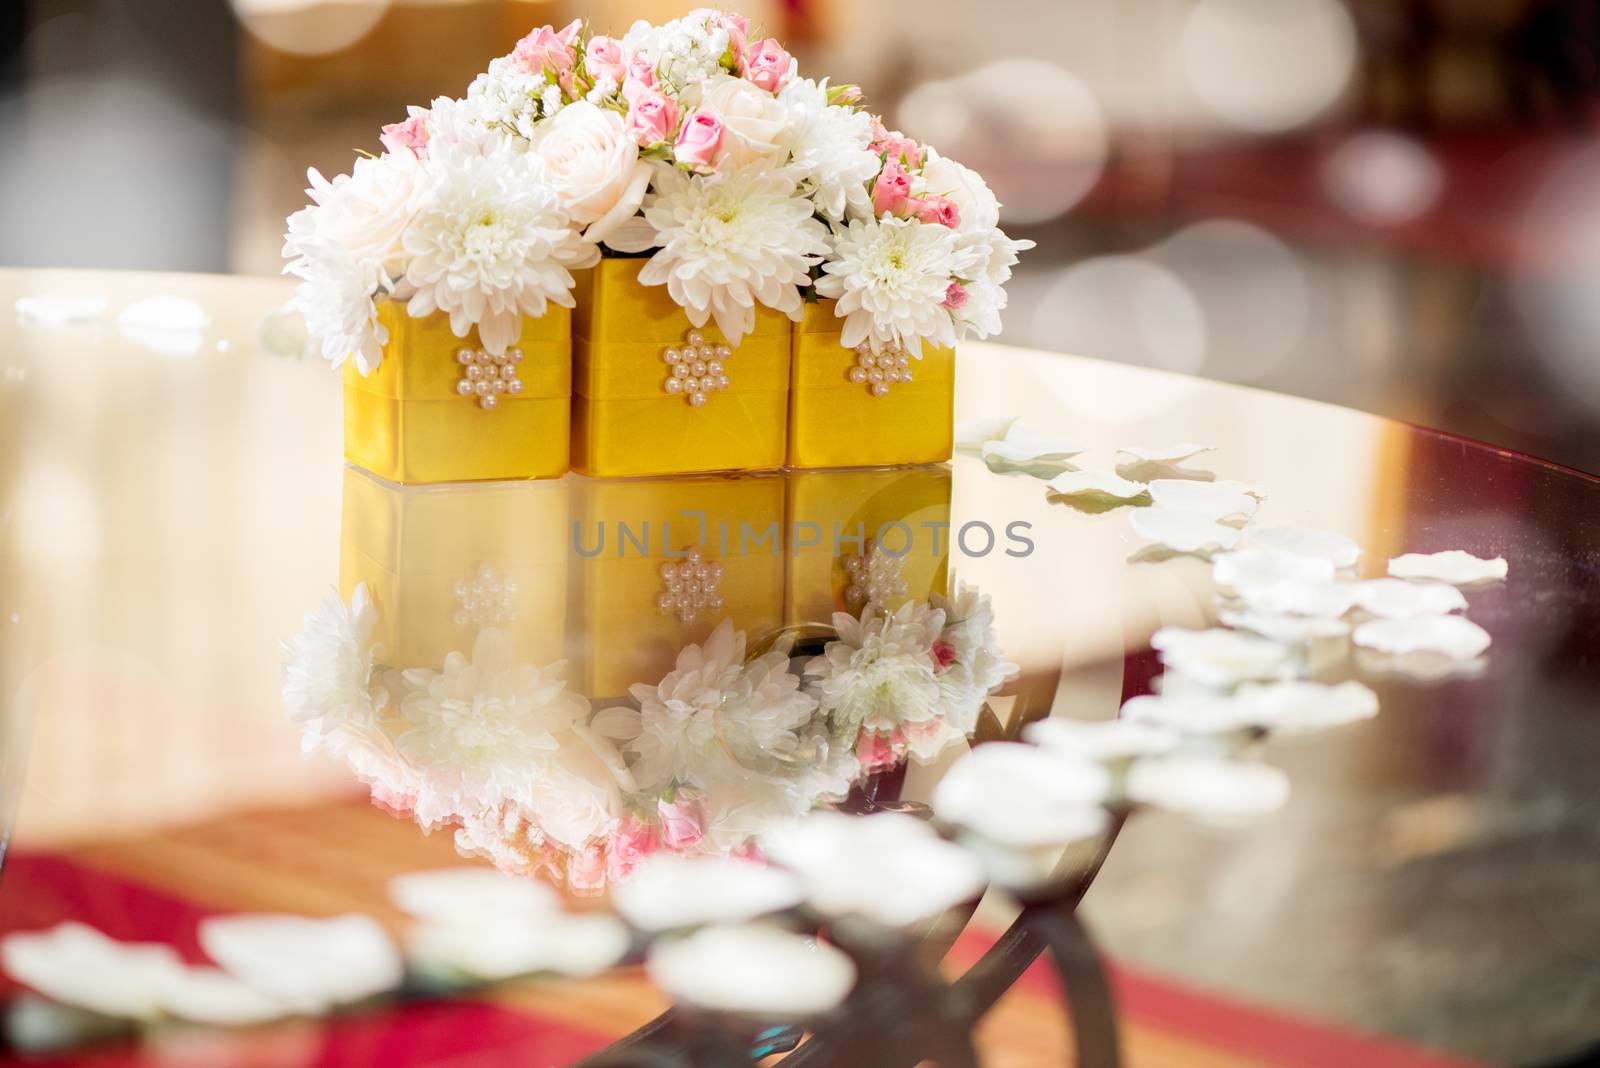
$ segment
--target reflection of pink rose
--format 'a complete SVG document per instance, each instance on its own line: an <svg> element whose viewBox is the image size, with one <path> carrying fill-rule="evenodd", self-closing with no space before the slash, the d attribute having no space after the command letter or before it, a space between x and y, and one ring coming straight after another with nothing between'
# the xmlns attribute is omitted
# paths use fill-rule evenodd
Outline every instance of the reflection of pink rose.
<svg viewBox="0 0 1600 1068"><path fill-rule="evenodd" d="M511 53L512 60L531 73L557 72L569 70L575 62L575 50L573 45L581 25L581 20L575 20L558 32L549 26L542 26L535 29L518 42Z"/></svg>
<svg viewBox="0 0 1600 1068"><path fill-rule="evenodd" d="M952 281L947 288L942 307L953 311L962 308L969 299L968 290L958 282ZM937 670L944 670L955 658L955 650L946 643L936 642L934 649Z"/></svg>
<svg viewBox="0 0 1600 1068"><path fill-rule="evenodd" d="M648 147L672 139L680 116L680 110L676 101L653 89L643 88L631 99L627 120L627 130L637 141L641 147Z"/></svg>
<svg viewBox="0 0 1600 1068"><path fill-rule="evenodd" d="M898 730L892 734L864 732L859 736L856 747L856 755L864 774L869 774L894 767L899 761L898 753L903 749L905 743L902 735Z"/></svg>
<svg viewBox="0 0 1600 1068"><path fill-rule="evenodd" d="M896 158L889 158L871 190L875 213L880 216L899 213L907 207L911 191L911 177Z"/></svg>
<svg viewBox="0 0 1600 1068"><path fill-rule="evenodd" d="M608 877L614 881L624 878L641 859L659 849L661 844L659 828L642 822L630 814L625 817L611 840L608 861Z"/></svg>
<svg viewBox="0 0 1600 1068"><path fill-rule="evenodd" d="M383 126L380 141L392 153L403 148L408 149L420 159L427 158L428 131L427 126L428 110L413 107L409 117L404 121Z"/></svg>
<svg viewBox="0 0 1600 1068"><path fill-rule="evenodd" d="M707 167L715 157L723 139L723 123L714 115L701 111L695 111L683 122L674 145L674 154L678 162L697 167Z"/></svg>
<svg viewBox="0 0 1600 1068"><path fill-rule="evenodd" d="M569 860L567 870L567 882L570 889L577 893L591 893L605 888L607 876L607 862L604 850L600 844L596 843L572 855Z"/></svg>
<svg viewBox="0 0 1600 1068"><path fill-rule="evenodd" d="M752 44L739 55L738 68L741 75L759 88L775 93L788 81L793 69L793 59L773 37Z"/></svg>
<svg viewBox="0 0 1600 1068"><path fill-rule="evenodd" d="M586 65L588 72L594 80L609 79L615 85L620 86L626 74L627 68L620 42L614 38L597 34L588 41L585 49Z"/></svg>
<svg viewBox="0 0 1600 1068"><path fill-rule="evenodd" d="M952 229L959 229L960 223L959 209L954 201L944 196L930 195L914 199L909 205L916 218L925 223L942 225Z"/></svg>
<svg viewBox="0 0 1600 1068"><path fill-rule="evenodd" d="M704 817L703 808L699 802L679 798L670 803L664 800L658 801L657 812L661 822L661 842L667 848L680 851L689 849L698 843L704 835Z"/></svg>

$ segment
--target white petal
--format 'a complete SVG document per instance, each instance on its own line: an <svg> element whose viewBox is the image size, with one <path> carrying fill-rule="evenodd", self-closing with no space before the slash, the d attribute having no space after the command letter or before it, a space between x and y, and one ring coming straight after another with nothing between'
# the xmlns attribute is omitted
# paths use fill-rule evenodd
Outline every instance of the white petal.
<svg viewBox="0 0 1600 1068"><path fill-rule="evenodd" d="M1490 645L1491 637L1482 627L1462 617L1448 615L1393 619L1381 619L1364 623L1355 628L1353 639L1358 646L1396 654L1427 652L1437 653L1458 660L1469 660L1483 653Z"/></svg>
<svg viewBox="0 0 1600 1068"><path fill-rule="evenodd" d="M1085 808L1094 812L1109 790L1110 777L1100 765L1019 743L995 742L981 745L957 762L936 786L932 808L941 819L959 825L999 844L1021 847L1063 845L1098 832L1096 819L1085 819Z"/></svg>
<svg viewBox="0 0 1600 1068"><path fill-rule="evenodd" d="M1215 446L1184 442L1152 447L1123 447L1117 450L1119 454L1132 457L1136 460L1164 464L1174 464L1209 451L1214 451Z"/></svg>
<svg viewBox="0 0 1600 1068"><path fill-rule="evenodd" d="M1167 668L1203 685L1221 688L1249 680L1260 680L1281 677L1290 670L1290 657L1287 649L1276 642L1219 628L1197 631L1171 627L1158 630L1151 638L1151 646L1160 652L1162 661Z"/></svg>
<svg viewBox="0 0 1600 1068"><path fill-rule="evenodd" d="M199 940L206 953L236 978L300 1011L319 1014L334 1006L355 1002L398 987L404 975L401 956L383 928L371 917L355 914L323 919L284 915L242 914L204 919L199 926Z"/></svg>
<svg viewBox="0 0 1600 1068"><path fill-rule="evenodd" d="M1139 497L1146 492L1145 484L1125 479L1111 473L1096 471L1069 471L1055 477L1047 485L1047 495L1068 497L1089 496L1103 496L1126 500Z"/></svg>
<svg viewBox="0 0 1600 1068"><path fill-rule="evenodd" d="M1239 590L1260 586L1269 586L1288 579L1331 581L1337 571L1331 562L1320 557L1303 556L1266 548L1253 548L1217 555L1213 561L1213 580L1219 588Z"/></svg>
<svg viewBox="0 0 1600 1068"><path fill-rule="evenodd" d="M560 898L553 889L542 883L512 876L491 868L475 867L457 867L405 874L391 879L388 884L389 897L401 909L417 919L434 923L449 924L476 917L505 917L508 921L560 911Z"/></svg>
<svg viewBox="0 0 1600 1068"><path fill-rule="evenodd" d="M1134 697L1124 704L1121 713L1129 722L1188 735L1225 734L1257 726L1252 710L1230 696L1216 693L1181 690L1177 692Z"/></svg>
<svg viewBox="0 0 1600 1068"><path fill-rule="evenodd" d="M84 924L67 922L44 932L14 933L0 941L0 964L16 982L61 1003L120 1018L144 1019L155 1016L162 1007L161 990L183 966L175 952L165 945L121 943Z"/></svg>
<svg viewBox="0 0 1600 1068"><path fill-rule="evenodd" d="M1330 619L1337 619L1349 612L1356 602L1357 590L1355 584L1321 580L1294 579L1290 578L1268 585L1248 586L1238 591L1240 598L1253 612L1270 615L1278 614Z"/></svg>
<svg viewBox="0 0 1600 1068"><path fill-rule="evenodd" d="M526 917L518 922L478 922L428 923L413 931L407 943L412 956L423 968L452 971L483 981L496 981L533 973L549 972L582 977L593 976L615 965L626 954L632 937L624 924L603 912L569 915L558 912Z"/></svg>
<svg viewBox="0 0 1600 1068"><path fill-rule="evenodd" d="M186 967L170 976L162 991L163 1008L171 1015L184 1020L221 1026L245 1026L290 1015L290 1007L260 992L218 968Z"/></svg>
<svg viewBox="0 0 1600 1068"><path fill-rule="evenodd" d="M965 451L979 451L986 442L1002 440L1011 427L1018 419L1014 416L988 416L958 423L955 428L955 448Z"/></svg>
<svg viewBox="0 0 1600 1068"><path fill-rule="evenodd" d="M1466 598L1452 585L1434 582L1412 582L1391 578L1372 580L1360 583L1356 588L1356 602L1361 608L1375 616L1386 618L1403 618L1432 615L1445 615L1467 608Z"/></svg>
<svg viewBox="0 0 1600 1068"><path fill-rule="evenodd" d="M1130 525L1140 536L1181 553L1202 553L1210 550L1234 548L1240 538L1240 531L1220 524L1200 515L1151 507L1131 512L1129 516Z"/></svg>
<svg viewBox="0 0 1600 1068"><path fill-rule="evenodd" d="M1087 446L1065 440L1053 439L1018 420L1010 424L1003 439L988 441L981 446L980 451L985 460L992 466L998 461L1020 464L1036 461L1063 461L1087 451Z"/></svg>
<svg viewBox="0 0 1600 1068"><path fill-rule="evenodd" d="M27 296L18 298L15 302L15 310L18 320L25 325L55 327L98 320L104 315L108 302L105 296L62 296Z"/></svg>
<svg viewBox="0 0 1600 1068"><path fill-rule="evenodd" d="M1347 568L1357 563L1363 553L1361 547L1346 536L1333 532L1290 526L1279 526L1248 531L1247 540L1250 547L1274 549L1295 555L1326 559L1337 568Z"/></svg>
<svg viewBox="0 0 1600 1068"><path fill-rule="evenodd" d="M1281 770L1264 764L1193 755L1170 755L1140 759L1130 768L1126 792L1133 801L1219 823L1233 823L1264 815L1282 807L1289 795L1289 780Z"/></svg>
<svg viewBox="0 0 1600 1068"><path fill-rule="evenodd" d="M1340 619L1321 618L1312 616L1282 615L1259 612L1224 609L1219 614L1219 620L1227 627L1249 631L1274 642L1289 644L1303 644L1315 641L1345 637L1351 632L1350 624Z"/></svg>
<svg viewBox="0 0 1600 1068"><path fill-rule="evenodd" d="M1257 498L1243 488L1241 484L1228 481L1209 482L1178 479L1158 479L1148 483L1148 490L1156 506L1164 509L1194 513L1215 520L1236 516L1250 517L1255 514L1258 504Z"/></svg>
<svg viewBox="0 0 1600 1068"><path fill-rule="evenodd" d="M1360 682L1349 681L1336 685L1297 680L1266 685L1248 684L1240 687L1234 699L1251 708L1259 725L1276 733L1289 734L1308 733L1375 717L1378 711L1377 695Z"/></svg>
<svg viewBox="0 0 1600 1068"><path fill-rule="evenodd" d="M744 1014L772 1021L802 1018L826 1012L840 1005L854 984L857 970L849 958L838 949L766 924L707 927L682 938L659 940L652 948L646 965L652 982L678 1001L710 1010Z"/></svg>
<svg viewBox="0 0 1600 1068"><path fill-rule="evenodd" d="M624 882L613 890L613 902L619 914L639 930L660 931L715 922L741 922L793 908L803 901L802 885L792 874L751 861L708 856L688 857L657 853L643 859Z"/></svg>
<svg viewBox="0 0 1600 1068"><path fill-rule="evenodd" d="M903 927L937 916L982 894L986 881L982 866L967 851L939 837L927 823L904 814L884 812L862 817L820 811L768 837L764 843L768 857L800 875L811 906L828 917L859 916L886 926Z"/></svg>
<svg viewBox="0 0 1600 1068"><path fill-rule="evenodd" d="M1457 585L1473 584L1504 579L1508 573L1508 563L1502 558L1483 559L1458 549L1430 554L1405 554L1389 561L1388 572L1393 577L1407 579L1430 579Z"/></svg>
<svg viewBox="0 0 1600 1068"><path fill-rule="evenodd" d="M1084 759L1108 761L1162 753L1175 749L1181 739L1176 732L1149 724L1122 719L1089 721L1054 716L1030 724L1023 729L1023 738L1046 750Z"/></svg>

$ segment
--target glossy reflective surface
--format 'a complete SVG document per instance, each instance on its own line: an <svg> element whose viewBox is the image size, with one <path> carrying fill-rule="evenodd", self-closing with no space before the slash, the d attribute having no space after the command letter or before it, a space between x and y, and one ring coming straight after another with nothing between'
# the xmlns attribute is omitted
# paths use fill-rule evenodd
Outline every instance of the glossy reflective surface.
<svg viewBox="0 0 1600 1068"><path fill-rule="evenodd" d="M486 625L507 631L541 665L565 656L572 688L600 706L664 675L683 644L703 642L723 614L758 641L824 618L848 587L852 543L835 552L827 522L868 512L951 525L942 551L908 556L908 596L967 581L992 597L1000 645L1023 673L991 703L999 730L1045 714L1108 719L1160 670L1147 639L1160 625L1204 626L1215 613L1209 567L1196 558L1143 562L1124 507L1095 513L1048 501L1037 478L992 472L971 454L931 470L667 482L564 482L417 492L381 485L339 462L338 381L321 364L269 356L256 340L262 316L287 295L279 283L175 276L0 274L0 309L33 292L105 294L110 314L93 324L29 328L0 317L1 609L6 814L17 852L57 851L233 909L378 910L384 876L454 858L449 836L423 837L409 820L357 818L343 802L358 789L344 758L306 758L281 701L283 644L331 588L372 590L391 667L439 667ZM1600 1039L1599 797L1593 784L1600 607L1600 484L1494 450L1331 407L1086 360L971 345L958 366L958 417L1006 413L1091 447L1079 466L1111 471L1117 447L1189 440L1218 446L1186 466L1267 488L1257 525L1288 523L1342 532L1363 545L1368 575L1400 552L1457 548L1510 561L1507 583L1469 593L1470 615L1495 638L1481 673L1433 680L1384 673L1334 649L1318 678L1362 677L1380 693L1378 719L1311 738L1270 742L1269 758L1290 772L1295 794L1278 816L1226 835L1153 814L1130 822L1085 901L1086 918L1112 957L1267 1006L1500 1062L1534 1062ZM687 512L711 516L722 607L662 611L662 560L581 553L605 520L612 554L619 520L633 529ZM197 336L128 336L114 322L123 304L162 291L200 300L214 321ZM713 518L782 519L790 539L779 556L721 551ZM924 798L959 746L904 771L903 797ZM266 846L272 879L242 878L229 864ZM497 619L492 583L512 576L518 594L511 617ZM762 746L719 749L759 764Z"/></svg>

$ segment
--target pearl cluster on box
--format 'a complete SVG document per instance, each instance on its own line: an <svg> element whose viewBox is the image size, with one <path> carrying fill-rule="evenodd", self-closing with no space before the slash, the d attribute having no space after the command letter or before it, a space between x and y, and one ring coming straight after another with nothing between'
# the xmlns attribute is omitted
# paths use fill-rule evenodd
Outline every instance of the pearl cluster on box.
<svg viewBox="0 0 1600 1068"><path fill-rule="evenodd" d="M880 353L874 356L869 345L863 344L855 349L856 365L850 368L848 375L850 382L867 385L872 396L886 396L894 382L909 383L913 380L909 357L897 342L892 342Z"/></svg>
<svg viewBox="0 0 1600 1068"><path fill-rule="evenodd" d="M730 381L725 368L725 363L734 351L725 344L710 344L700 330L690 330L685 337L685 346L665 348L662 355L669 372L662 388L670 395L683 395L690 405L696 407L703 406L711 393L729 388Z"/></svg>
<svg viewBox="0 0 1600 1068"><path fill-rule="evenodd" d="M857 612L868 603L883 605L907 595L907 586L903 578L903 557L889 554L875 547L867 556L848 555L843 561L850 582L844 593L846 607Z"/></svg>
<svg viewBox="0 0 1600 1068"><path fill-rule="evenodd" d="M715 561L706 560L699 549L690 549L681 560L664 562L660 570L664 588L657 598L658 608L665 614L675 614L682 623L690 623L703 611L717 611L723 608L724 600L717 589L723 574L723 566Z"/></svg>
<svg viewBox="0 0 1600 1068"><path fill-rule="evenodd" d="M453 618L456 625L477 627L506 625L515 622L516 616L513 606L518 587L513 579L500 579L492 566L485 564L479 566L473 579L459 579L453 587L457 608Z"/></svg>
<svg viewBox="0 0 1600 1068"><path fill-rule="evenodd" d="M464 397L475 397L480 407L491 410L495 407L501 394L519 395L524 386L517 372L524 355L520 348L512 348L498 355L490 354L486 350L463 346L456 351L456 359L461 368L461 375L456 384L457 393Z"/></svg>

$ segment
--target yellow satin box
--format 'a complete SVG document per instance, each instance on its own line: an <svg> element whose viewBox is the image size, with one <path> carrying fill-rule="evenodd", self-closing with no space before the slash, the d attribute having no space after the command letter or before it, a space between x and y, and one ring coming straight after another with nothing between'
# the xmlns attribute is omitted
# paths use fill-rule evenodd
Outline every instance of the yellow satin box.
<svg viewBox="0 0 1600 1068"><path fill-rule="evenodd" d="M885 395L873 395L868 382L851 381L851 369L857 366L858 355L839 344L843 321L835 316L835 300L822 299L805 305L803 318L794 328L789 401L787 465L794 469L936 463L950 459L953 450L954 350L923 344L921 359L909 358L912 382L893 382Z"/></svg>
<svg viewBox="0 0 1600 1068"><path fill-rule="evenodd" d="M951 541L951 470L946 464L911 468L793 472L786 477L788 524L786 624L827 623L836 610L858 615L869 597L893 610L909 599L925 601L932 592L946 592Z"/></svg>
<svg viewBox="0 0 1600 1068"><path fill-rule="evenodd" d="M755 641L781 624L784 595L784 480L777 476L749 475L738 477L699 476L626 480L574 478L573 565L577 570L579 625L574 631L568 656L581 689L599 699L623 696L634 683L655 684L673 668L678 653L686 644L703 642L720 620L729 618ZM693 550L709 573L706 579L681 573L697 562L686 555ZM665 571L669 564L676 576L676 588Z"/></svg>
<svg viewBox="0 0 1600 1068"><path fill-rule="evenodd" d="M704 393L704 404L692 405L687 391L669 392L666 383L675 371L663 358L667 349L682 349L693 326L663 286L643 286L637 281L644 259L606 258L591 270L579 272L573 327L574 373L572 467L585 475L608 477L775 469L784 465L791 322L784 314L757 306L754 328L722 363L728 386ZM712 322L699 329L705 345L721 346L726 340Z"/></svg>
<svg viewBox="0 0 1600 1068"><path fill-rule="evenodd" d="M461 348L477 348L476 337L456 338L444 313L411 319L400 302L382 301L377 310L390 334L379 369L364 377L350 360L344 374L345 455L349 461L392 482L408 484L559 477L568 470L570 430L571 358L571 312L554 304L539 319L523 318L518 346L523 354L513 376L521 383L520 393L497 393L493 408L482 407L475 396L462 396L457 385L467 375L456 354Z"/></svg>
<svg viewBox="0 0 1600 1068"><path fill-rule="evenodd" d="M345 470L340 551L340 588L348 600L358 582L366 582L379 617L373 639L381 648L380 661L395 667L439 667L451 650L470 654L478 630L493 625L509 632L519 660L542 666L564 657L569 593L568 549L569 487L565 481L529 481L426 487L397 486L350 467Z"/></svg>

